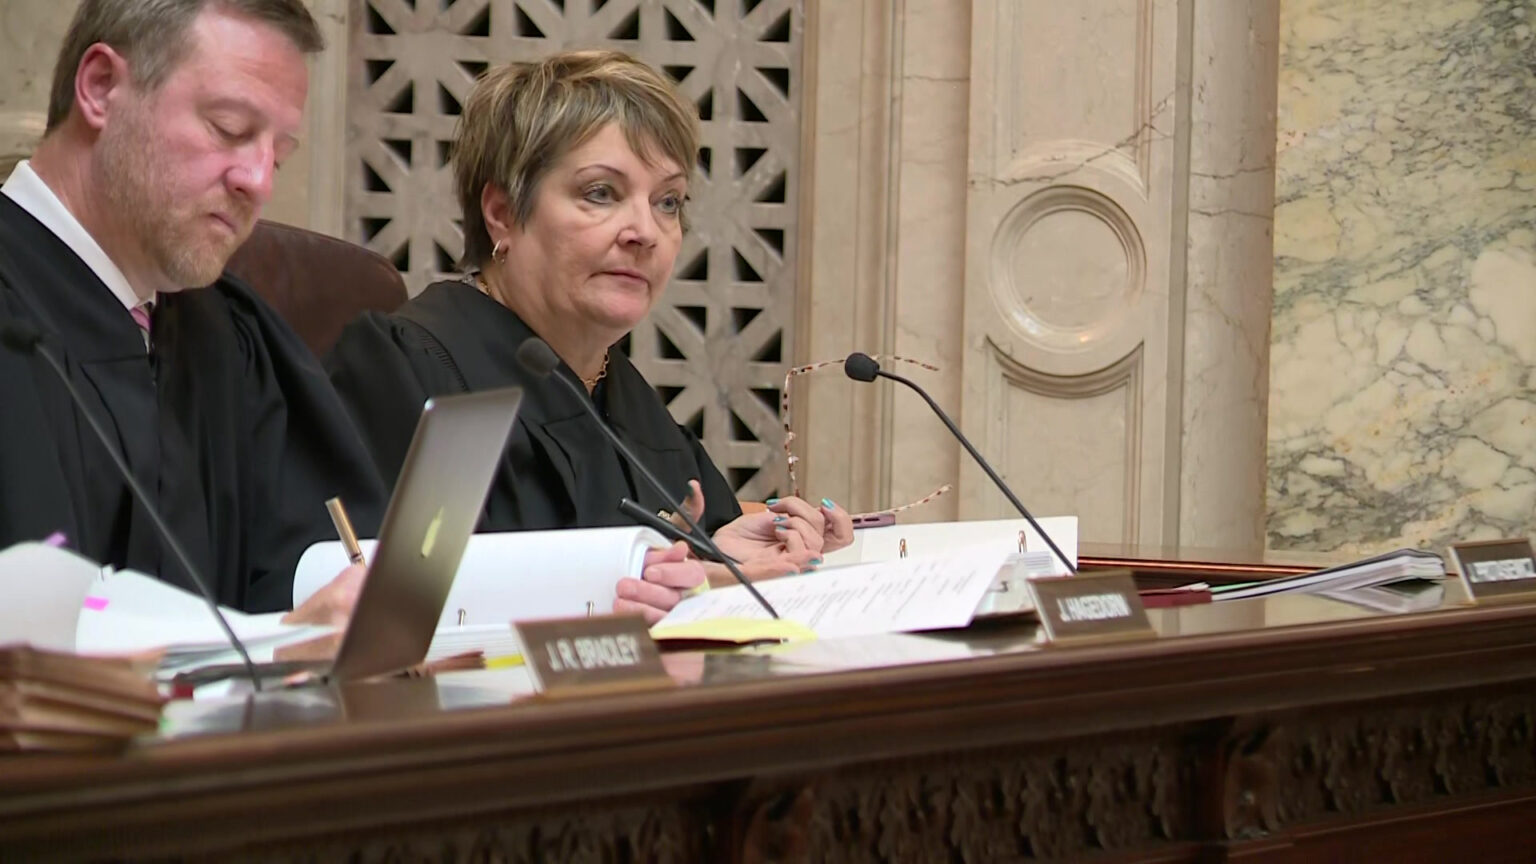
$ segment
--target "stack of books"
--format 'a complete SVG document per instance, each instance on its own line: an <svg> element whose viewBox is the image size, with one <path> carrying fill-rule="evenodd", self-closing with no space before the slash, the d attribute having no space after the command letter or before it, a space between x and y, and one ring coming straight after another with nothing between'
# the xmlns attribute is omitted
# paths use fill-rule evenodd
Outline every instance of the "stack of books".
<svg viewBox="0 0 1536 864"><path fill-rule="evenodd" d="M48 651L25 645L0 645L0 752L93 752L121 750L135 737L157 731L164 701L150 671L129 660Z"/></svg>

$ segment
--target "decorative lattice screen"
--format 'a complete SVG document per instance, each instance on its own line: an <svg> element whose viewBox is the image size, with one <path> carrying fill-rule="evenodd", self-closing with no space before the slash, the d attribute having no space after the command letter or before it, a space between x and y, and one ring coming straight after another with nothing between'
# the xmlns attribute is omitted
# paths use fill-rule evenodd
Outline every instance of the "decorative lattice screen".
<svg viewBox="0 0 1536 864"><path fill-rule="evenodd" d="M690 189L690 224L672 284L647 321L631 334L629 353L680 422L692 427L743 499L775 495L785 481L776 407L789 352L794 303L794 248L803 0L354 0L351 11L347 218L349 236L395 262L414 292L453 269L463 244L447 161L454 124L476 76L493 63L538 58L566 48L604 47L627 51L665 70L699 107L703 134L698 170Z"/></svg>

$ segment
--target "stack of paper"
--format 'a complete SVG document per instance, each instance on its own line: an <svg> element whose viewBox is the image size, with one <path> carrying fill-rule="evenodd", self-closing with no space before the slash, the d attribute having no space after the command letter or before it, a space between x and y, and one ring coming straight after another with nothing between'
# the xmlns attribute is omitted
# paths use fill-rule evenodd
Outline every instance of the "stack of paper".
<svg viewBox="0 0 1536 864"><path fill-rule="evenodd" d="M1413 578L1396 581L1388 584L1333 591L1319 591L1320 595L1351 604L1387 613L1400 614L1423 611L1438 608L1444 600L1445 588L1443 580Z"/></svg>
<svg viewBox="0 0 1536 864"><path fill-rule="evenodd" d="M151 577L131 571L107 571L89 587L77 620L75 646L79 652L93 654L143 654L162 651L158 674L166 679L194 668L240 662L223 631L202 598ZM256 661L271 660L274 650L332 633L332 628L281 624L282 613L252 615L221 607L222 614Z"/></svg>
<svg viewBox="0 0 1536 864"><path fill-rule="evenodd" d="M1347 564L1295 576L1258 582L1216 587L1212 589L1213 600L1219 601L1252 598L1282 593L1314 593L1347 591L1384 585L1407 579L1443 579L1447 572L1442 558L1434 553L1413 549L1401 549Z"/></svg>
<svg viewBox="0 0 1536 864"><path fill-rule="evenodd" d="M121 749L131 738L157 730L163 704L156 685L146 672L129 661L53 652L22 645L0 646L0 751L96 751Z"/></svg>

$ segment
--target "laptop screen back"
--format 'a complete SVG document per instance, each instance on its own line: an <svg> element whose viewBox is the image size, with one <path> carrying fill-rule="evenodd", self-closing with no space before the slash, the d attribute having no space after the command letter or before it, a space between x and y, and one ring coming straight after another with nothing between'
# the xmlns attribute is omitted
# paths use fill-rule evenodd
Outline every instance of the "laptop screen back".
<svg viewBox="0 0 1536 864"><path fill-rule="evenodd" d="M333 679L347 680L374 676L416 665L425 659L467 543L473 533L506 444L523 393L518 388L436 397L426 403L380 529L378 545L331 671Z"/></svg>

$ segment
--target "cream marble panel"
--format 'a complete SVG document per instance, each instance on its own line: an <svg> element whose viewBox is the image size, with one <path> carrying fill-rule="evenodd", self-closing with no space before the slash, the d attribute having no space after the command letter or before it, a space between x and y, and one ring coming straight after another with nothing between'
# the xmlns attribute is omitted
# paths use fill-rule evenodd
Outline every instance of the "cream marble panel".
<svg viewBox="0 0 1536 864"><path fill-rule="evenodd" d="M1000 136L1009 145L998 148L997 156L1013 162L1035 146L1066 140L1090 142L1120 142L1129 150L1137 141L1129 137L1139 120L1138 99L1145 17L1151 8L1151 0L1086 0L1072 3L997 4L996 28L999 38L1009 43L1012 49L1000 53L999 80L1015 85L999 91L997 120ZM1056 121L1046 126L1032 121L1045 115Z"/></svg>
<svg viewBox="0 0 1536 864"><path fill-rule="evenodd" d="M1100 373L1066 381L1020 367L989 344L986 357L991 388L988 401L997 406L987 438L1002 443L1002 451L995 467L1035 515L1078 514L1080 539L1092 542L1138 542L1140 512L1138 507L1140 476L1135 469L1143 439L1142 355L1139 351ZM976 494L993 513L1005 513L1012 507L990 483ZM1040 446L1040 432L1049 432L1049 446Z"/></svg>
<svg viewBox="0 0 1536 864"><path fill-rule="evenodd" d="M31 152L43 130L54 64L62 37L78 4L78 0L5 0L0 6L0 175L8 175L13 163Z"/></svg>
<svg viewBox="0 0 1536 864"><path fill-rule="evenodd" d="M1173 318L1170 297L1184 290L1177 270L1182 178L1178 158L1179 62L1188 42L1187 3L1094 0L1075 4L977 3L973 9L965 386L962 423L1003 474L1016 479L1036 512L1077 514L1089 538L1164 543L1176 538L1177 515L1166 508L1165 491L1178 477L1177 440L1178 381L1172 379L1181 322ZM980 472L962 463L961 514L968 519L1001 515L1008 507ZM1136 375L1115 377L1112 390L1102 389L1102 377L1118 375L1131 363ZM1068 38L1083 21L1099 35Z"/></svg>
<svg viewBox="0 0 1536 864"><path fill-rule="evenodd" d="M1275 244L1275 302L1271 365L1268 541L1273 547L1362 551L1405 544L1441 545L1456 539L1529 534L1536 526L1536 197L1536 66L1536 3L1523 0L1291 0L1283 7Z"/></svg>

